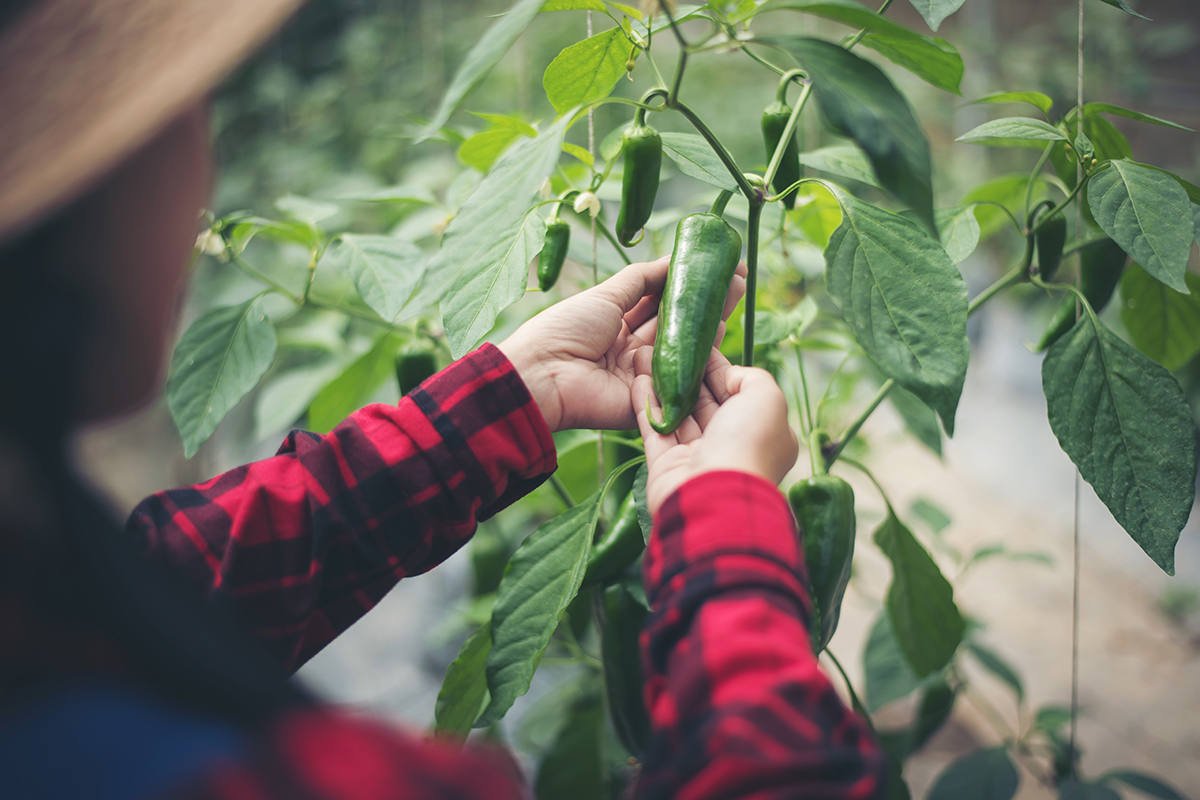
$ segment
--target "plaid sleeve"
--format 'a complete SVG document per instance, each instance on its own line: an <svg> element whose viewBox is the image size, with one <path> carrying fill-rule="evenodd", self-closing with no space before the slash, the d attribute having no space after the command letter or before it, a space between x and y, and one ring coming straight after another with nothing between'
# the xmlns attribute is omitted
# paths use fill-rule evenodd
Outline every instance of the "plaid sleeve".
<svg viewBox="0 0 1200 800"><path fill-rule="evenodd" d="M644 578L652 609L642 639L646 700L652 723L652 737L637 790L639 798L805 798L809 800L862 800L884 797L886 761L866 725L842 703L811 651L807 632L811 607L802 582L803 557L791 512L775 485L742 472L714 472L694 478L668 498L657 517L644 564Z"/></svg>
<svg viewBox="0 0 1200 800"><path fill-rule="evenodd" d="M252 634L294 670L373 607L403 577L425 572L443 561L469 540L478 524L539 485L557 467L553 440L537 406L510 362L494 346L486 345L425 382L394 406L370 405L353 414L326 436L294 430L273 458L234 469L200 485L161 492L142 502L133 512L126 529L142 540L149 557L212 598L231 603Z"/></svg>

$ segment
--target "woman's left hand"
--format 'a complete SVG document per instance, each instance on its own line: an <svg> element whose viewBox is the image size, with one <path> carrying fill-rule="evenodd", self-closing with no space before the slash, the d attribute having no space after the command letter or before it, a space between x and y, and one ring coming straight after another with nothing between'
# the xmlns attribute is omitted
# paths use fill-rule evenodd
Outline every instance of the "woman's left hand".
<svg viewBox="0 0 1200 800"><path fill-rule="evenodd" d="M597 286L559 302L526 322L498 347L516 367L552 431L576 428L625 430L637 428L636 416L629 396L634 377L634 353L640 348L654 343L659 297L666 281L669 260L665 257L655 262L632 264ZM747 267L739 263L722 316L726 319L745 294ZM720 342L726 328L722 321L716 342Z"/></svg>

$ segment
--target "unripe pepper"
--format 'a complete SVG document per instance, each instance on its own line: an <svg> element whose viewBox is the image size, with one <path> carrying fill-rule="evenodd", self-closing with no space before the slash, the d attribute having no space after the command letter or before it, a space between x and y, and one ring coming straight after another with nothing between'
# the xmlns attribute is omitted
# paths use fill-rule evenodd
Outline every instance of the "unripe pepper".
<svg viewBox="0 0 1200 800"><path fill-rule="evenodd" d="M1080 290L1095 312L1099 313L1108 303L1119 281L1128 258L1123 249L1110 239L1081 250L1080 279ZM1064 298L1051 318L1041 338L1035 347L1037 353L1048 348L1076 324L1076 296L1072 294Z"/></svg>
<svg viewBox="0 0 1200 800"><path fill-rule="evenodd" d="M568 222L557 218L557 210L554 216L547 223L547 229L542 250L539 256L537 274L540 290L545 292L552 288L558 279L567 256L570 240L570 226Z"/></svg>
<svg viewBox="0 0 1200 800"><path fill-rule="evenodd" d="M408 351L399 355L395 363L396 373L401 395L406 395L421 384L425 380L437 372L436 354L431 350L423 350Z"/></svg>
<svg viewBox="0 0 1200 800"><path fill-rule="evenodd" d="M608 586L598 593L594 605L594 612L600 636L605 686L610 717L619 740L631 755L642 761L649 740L650 724L644 702L642 673L638 640L648 612L623 581Z"/></svg>
<svg viewBox="0 0 1200 800"><path fill-rule="evenodd" d="M817 475L798 482L789 489L788 500L799 526L814 611L811 635L814 653L825 648L836 630L843 598L850 577L856 534L853 488L840 478L830 475Z"/></svg>
<svg viewBox="0 0 1200 800"><path fill-rule="evenodd" d="M662 139L655 129L645 124L645 109L638 108L633 123L624 133L622 146L624 169L622 185L622 199L617 219L616 228L617 237L621 244L627 247L641 240L636 238L651 216L658 189L662 157Z"/></svg>
<svg viewBox="0 0 1200 800"><path fill-rule="evenodd" d="M695 213L681 220L677 228L674 249L659 309L658 326L652 360L653 389L662 407L662 422L649 421L659 434L671 434L694 409L722 316L723 309L741 252L741 236L719 215L730 193L724 193L714 208L715 213Z"/></svg>
<svg viewBox="0 0 1200 800"><path fill-rule="evenodd" d="M633 563L645 548L645 540L640 527L636 501L632 491L626 495L611 527L601 540L593 546L581 587L584 588L609 581Z"/></svg>
<svg viewBox="0 0 1200 800"><path fill-rule="evenodd" d="M1056 273L1061 263L1063 250L1067 236L1067 221L1065 215L1060 211L1041 222L1035 237L1040 278L1044 281L1051 281Z"/></svg>
<svg viewBox="0 0 1200 800"><path fill-rule="evenodd" d="M762 116L761 127L767 154L767 160L771 159L782 137L793 111L792 107L781 99L766 108ZM788 142L772 182L772 187L776 193L782 192L800 179L799 143L794 130L792 136ZM796 201L796 192L791 192L781 200L783 204L789 210L793 209ZM786 89L786 82L780 90Z"/></svg>

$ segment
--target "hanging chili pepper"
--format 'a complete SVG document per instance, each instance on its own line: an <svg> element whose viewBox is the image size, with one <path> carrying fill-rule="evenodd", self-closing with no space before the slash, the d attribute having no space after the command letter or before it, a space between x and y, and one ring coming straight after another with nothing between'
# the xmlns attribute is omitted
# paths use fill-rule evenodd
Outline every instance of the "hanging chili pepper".
<svg viewBox="0 0 1200 800"><path fill-rule="evenodd" d="M609 581L632 564L645 549L645 540L639 522L636 502L632 491L627 494L620 507L612 525L604 537L593 546L582 583L583 588Z"/></svg>
<svg viewBox="0 0 1200 800"><path fill-rule="evenodd" d="M790 74L783 77L777 91L776 101L764 110L761 121L761 128L766 150L768 162L772 159L793 112L793 108L786 102L786 91L791 82ZM792 136L787 143L782 160L779 165L772 182L772 187L776 193L780 193L798 181L801 176L799 141L794 130ZM789 210L793 209L796 201L796 193L792 192L782 199L783 205Z"/></svg>
<svg viewBox="0 0 1200 800"><path fill-rule="evenodd" d="M646 108L638 108L631 126L624 131L622 148L624 163L621 205L618 214L616 228L617 238L623 246L629 247L641 240L638 235L652 214L659 184L662 156L662 141L658 132L645 123Z"/></svg>
<svg viewBox="0 0 1200 800"><path fill-rule="evenodd" d="M601 639L601 651L608 708L614 729L620 742L632 756L642 761L649 739L650 727L649 716L644 704L643 683L639 646L639 637L649 610L623 581L604 587L596 596L594 611Z"/></svg>
<svg viewBox="0 0 1200 800"><path fill-rule="evenodd" d="M811 637L815 653L823 650L835 632L840 614L841 605L850 576L855 543L856 527L853 488L842 479L831 475L816 475L795 483L788 492L788 500L799 526L814 611Z"/></svg>
<svg viewBox="0 0 1200 800"><path fill-rule="evenodd" d="M570 226L568 222L558 218L558 207L556 204L554 213L547 222L547 229L542 250L539 256L537 275L540 289L544 292L549 291L557 281L568 254L570 239Z"/></svg>

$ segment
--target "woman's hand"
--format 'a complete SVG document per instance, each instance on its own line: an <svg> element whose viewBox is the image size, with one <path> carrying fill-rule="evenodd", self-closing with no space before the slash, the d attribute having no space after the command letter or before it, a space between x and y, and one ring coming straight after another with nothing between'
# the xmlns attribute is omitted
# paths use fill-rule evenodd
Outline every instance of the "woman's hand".
<svg viewBox="0 0 1200 800"><path fill-rule="evenodd" d="M628 266L609 279L588 290L559 302L526 322L498 347L517 368L552 431L574 428L631 429L637 425L629 393L634 380L634 354L641 348L654 344L659 297L666 281L668 258ZM746 265L740 264L733 280L723 314L726 319L745 293ZM724 335L723 322L717 339Z"/></svg>
<svg viewBox="0 0 1200 800"><path fill-rule="evenodd" d="M650 402L650 412L658 416L659 407L653 395L650 371L652 348L646 347L635 355L636 378L631 392L645 448L648 468L647 499L650 512L655 513L667 497L687 480L704 472L719 470L736 470L758 475L775 484L779 483L795 463L798 455L797 438L788 423L788 407L783 393L771 375L763 369L733 366L715 349L706 367L705 381L695 411L673 434L662 437L651 428L647 416L647 397Z"/></svg>

